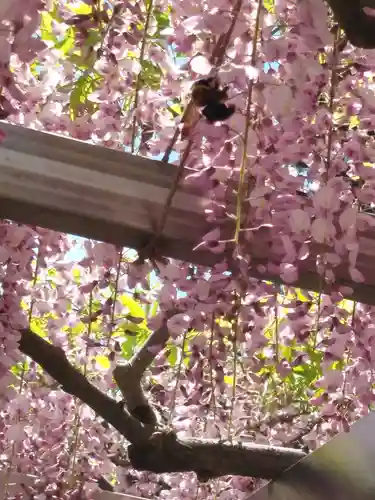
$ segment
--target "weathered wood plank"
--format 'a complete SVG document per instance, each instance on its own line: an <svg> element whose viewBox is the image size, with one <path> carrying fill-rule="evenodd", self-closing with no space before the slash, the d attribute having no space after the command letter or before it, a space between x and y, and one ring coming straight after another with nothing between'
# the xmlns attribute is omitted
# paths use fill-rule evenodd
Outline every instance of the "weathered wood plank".
<svg viewBox="0 0 375 500"><path fill-rule="evenodd" d="M375 457L375 412L371 412L354 423L347 432L342 432L288 469L274 481L268 483L253 494L248 496L246 500L331 500L335 499L346 500L373 500L375 493L375 479L373 468Z"/></svg>
<svg viewBox="0 0 375 500"><path fill-rule="evenodd" d="M7 135L0 149L0 216L24 223L37 225L68 233L75 234L133 248L139 248L147 243L153 232L153 225L161 214L171 186L176 167L160 162L37 131L2 123L1 127ZM188 261L191 257L191 250L199 241L206 228L202 225L205 200L188 190L179 190L174 199L164 232L166 255ZM201 261L206 264L204 255L200 255Z"/></svg>
<svg viewBox="0 0 375 500"><path fill-rule="evenodd" d="M0 217L111 243L137 249L142 248L152 236L155 223L162 212L176 170L176 166L85 143L8 124L2 122L0 126L7 136L0 147ZM179 189L174 198L163 234L163 254L181 260L211 266L222 257L208 251L193 251L203 235L210 229L204 218L204 211L209 201L189 188ZM351 297L361 302L375 304L375 231L371 230L361 236L358 267L365 277L365 283L353 283L348 274L348 265L344 263L337 268L337 284L353 288L354 293ZM281 283L277 267L282 261L282 243L276 238L271 239L268 228L257 232L256 237L251 244L252 266L249 272L254 277ZM316 271L315 258L312 254L309 259L300 262L300 278L294 285L309 290L320 290L322 280Z"/></svg>

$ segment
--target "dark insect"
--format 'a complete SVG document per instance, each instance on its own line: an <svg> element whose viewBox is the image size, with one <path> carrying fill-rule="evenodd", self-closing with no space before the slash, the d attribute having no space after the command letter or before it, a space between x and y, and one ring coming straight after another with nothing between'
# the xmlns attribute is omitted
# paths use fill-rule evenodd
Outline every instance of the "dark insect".
<svg viewBox="0 0 375 500"><path fill-rule="evenodd" d="M204 108L201 111L204 117L211 123L228 119L235 113L235 105L227 105L223 102L228 99L228 87L220 88L220 84L217 77L209 77L211 78L201 79L194 83L192 90L192 100L195 105L200 108Z"/></svg>

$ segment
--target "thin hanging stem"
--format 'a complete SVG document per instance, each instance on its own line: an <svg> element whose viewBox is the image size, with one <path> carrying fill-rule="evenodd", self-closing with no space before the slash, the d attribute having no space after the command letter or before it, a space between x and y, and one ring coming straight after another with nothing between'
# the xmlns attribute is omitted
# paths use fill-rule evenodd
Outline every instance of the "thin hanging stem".
<svg viewBox="0 0 375 500"><path fill-rule="evenodd" d="M245 175L247 164L247 147L251 125L252 124L251 115L252 97L254 85L254 81L250 79L248 86L248 93L246 113L246 120L243 144L243 152L240 170L240 174L236 205L236 226L234 239L236 244L238 245L241 230L243 206L246 193ZM257 44L260 28L260 19L263 2L263 0L259 0L257 8L256 17L252 46L251 65L254 66L256 62Z"/></svg>
<svg viewBox="0 0 375 500"><path fill-rule="evenodd" d="M216 409L215 388L215 384L213 370L212 362L213 358L213 346L214 338L215 316L214 312L212 315L210 332L209 353L209 373L211 393L210 398L208 411L212 409L214 420L216 417ZM207 418L204 425L204 430L206 433L207 427Z"/></svg>
<svg viewBox="0 0 375 500"><path fill-rule="evenodd" d="M119 256L118 263L116 269L116 274L114 287L115 287L113 295L113 303L111 309L110 324L109 331L107 339L107 347L108 349L113 332L115 316L115 310L118 294L118 289L121 269L121 265L123 257L123 249L122 247L118 254Z"/></svg>
<svg viewBox="0 0 375 500"><path fill-rule="evenodd" d="M168 424L171 428L174 413L177 396L177 391L180 380L182 368L182 364L184 359L185 351L185 346L187 334L187 332L185 332L183 336L181 358L180 356L179 362L177 368L176 380L171 399L170 411L168 420Z"/></svg>
<svg viewBox="0 0 375 500"><path fill-rule="evenodd" d="M330 114L331 114L328 132L327 148L326 167L326 171L323 177L326 183L328 179L328 171L330 167L332 158L332 150L334 133L333 114L335 106L335 99L338 82L338 73L337 68L338 64L339 49L340 29L338 28L337 30L333 48L332 68L331 73L330 83L329 104L328 103Z"/></svg>
<svg viewBox="0 0 375 500"><path fill-rule="evenodd" d="M275 296L275 301L274 314L275 318L274 325L274 341L275 357L276 363L279 363L279 352L280 348L279 343L279 309L278 298L278 294L276 291Z"/></svg>
<svg viewBox="0 0 375 500"><path fill-rule="evenodd" d="M232 440L232 432L233 422L234 408L236 399L237 381L237 369L238 363L237 344L239 329L240 327L239 322L239 318L242 301L242 295L237 294L234 306L236 313L235 318L233 324L233 340L232 344L233 350L233 368L232 391L231 402L229 418L228 425L228 440Z"/></svg>
<svg viewBox="0 0 375 500"><path fill-rule="evenodd" d="M140 64L140 70L137 77L134 102L134 112L132 128L132 132L131 153L134 154L135 150L135 143L137 132L137 110L139 103L139 93L141 89L142 85L142 75L145 53L146 48L147 44L148 32L150 22L153 9L153 0L148 0L148 4L145 24L143 36L141 45L139 62Z"/></svg>
<svg viewBox="0 0 375 500"><path fill-rule="evenodd" d="M16 445L17 444L13 443L8 467L6 473L4 489L4 500L7 500L9 495L9 487L10 475L12 471L13 465L13 461L15 454L16 449ZM40 266L41 246L40 241L39 243L36 256L36 260L34 274L31 285L32 290L34 288L37 282L39 273ZM23 392L25 379L26 369L26 360L24 355L22 365L18 390L20 396ZM35 300L33 297L30 302L28 313L28 325L31 325ZM18 413L16 419L17 425L21 419Z"/></svg>
<svg viewBox="0 0 375 500"><path fill-rule="evenodd" d="M214 50L212 58L217 67L221 66L224 61L226 50L228 46L234 30L235 26L237 22L238 16L241 11L243 0L237 0L237 2L233 9L232 19L230 27L226 33L222 35L223 39L218 41ZM216 61L214 60L215 56L218 57Z"/></svg>
<svg viewBox="0 0 375 500"><path fill-rule="evenodd" d="M331 116L328 131L326 166L326 170L322 176L324 182L328 182L328 174L331 163L334 132L333 118L333 114L335 106L335 102L336 90L338 82L337 64L337 60L339 53L339 46L340 30L338 27L336 34L335 40L334 40L332 68L330 82L329 104L328 105ZM320 283L317 308L316 329L314 343L314 349L315 349L318 341L319 327L321 311L322 291L325 279L325 269L324 272L320 279Z"/></svg>
<svg viewBox="0 0 375 500"><path fill-rule="evenodd" d="M77 456L79 445L79 433L81 426L81 417L82 405L81 401L75 398L76 407L73 427L74 431L72 447L72 454L68 468L71 472L70 480L72 488L75 482L75 478L74 473L76 465L77 460ZM89 313L88 334L88 338L92 337L91 336L92 330L92 321L91 319L92 315L93 293L91 290L89 300ZM89 344L87 341L85 355L86 359L83 368L83 374L86 378L87 372L87 360L89 352Z"/></svg>

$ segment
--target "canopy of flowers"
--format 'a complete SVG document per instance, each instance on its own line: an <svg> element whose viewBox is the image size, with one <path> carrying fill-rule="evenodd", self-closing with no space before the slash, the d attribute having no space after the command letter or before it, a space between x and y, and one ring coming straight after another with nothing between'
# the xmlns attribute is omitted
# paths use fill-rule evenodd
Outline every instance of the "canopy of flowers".
<svg viewBox="0 0 375 500"><path fill-rule="evenodd" d="M129 250L3 219L0 224L0 461L7 478L13 472L37 475L39 482L26 488L22 498L86 499L100 488L149 498L244 499L261 485L370 411L374 406L375 316L371 256L363 261L359 236L375 226L372 213L375 196L375 55L369 33L375 33L373 2L354 2L367 29L356 33L335 0L330 1L333 14L322 0L115 0L0 0L0 117L8 122L175 164L177 183L190 186L210 200L205 214L212 228L197 247L215 253L217 262L212 268L174 260L157 251L157 237L162 235L170 201L166 205L148 249ZM227 120L209 122L191 99L193 81L217 77L235 111ZM286 448L275 462L272 446L261 458L250 445L254 443ZM295 286L302 272L317 276L302 289ZM366 284L367 294L360 304L354 293L357 285ZM273 283L261 278L269 272L278 278ZM261 259L272 252L273 260Z"/></svg>

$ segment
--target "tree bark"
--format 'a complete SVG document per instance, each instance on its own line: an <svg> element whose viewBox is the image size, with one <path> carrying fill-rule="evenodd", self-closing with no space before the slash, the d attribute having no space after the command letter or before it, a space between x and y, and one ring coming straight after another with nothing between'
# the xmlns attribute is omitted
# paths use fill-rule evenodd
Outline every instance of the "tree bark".
<svg viewBox="0 0 375 500"><path fill-rule="evenodd" d="M232 443L188 438L178 439L174 432L163 431L150 434L149 429L130 415L126 408L103 393L87 380L83 374L70 364L63 350L54 346L30 330L26 329L21 332L20 350L35 361L69 393L75 396L94 410L97 414L120 432L130 443L128 450L131 464L134 468L158 473L195 471L201 480L228 475L237 475L258 478L275 479L284 471L304 457L305 453L300 450L252 444Z"/></svg>
<svg viewBox="0 0 375 500"><path fill-rule="evenodd" d="M331 8L335 18L351 43L355 46L362 48L369 49L375 48L375 17L369 16L363 11L363 7L367 6L371 7L372 0L327 0L327 2Z"/></svg>
<svg viewBox="0 0 375 500"><path fill-rule="evenodd" d="M155 473L176 472L188 472L194 471L201 480L205 480L215 477L230 475L235 475L267 479L275 479L283 472L304 457L305 453L300 450L246 443L234 443L188 438L180 440L172 433L159 432L154 434L145 446L130 445L128 452L133 467L137 469L151 471Z"/></svg>

